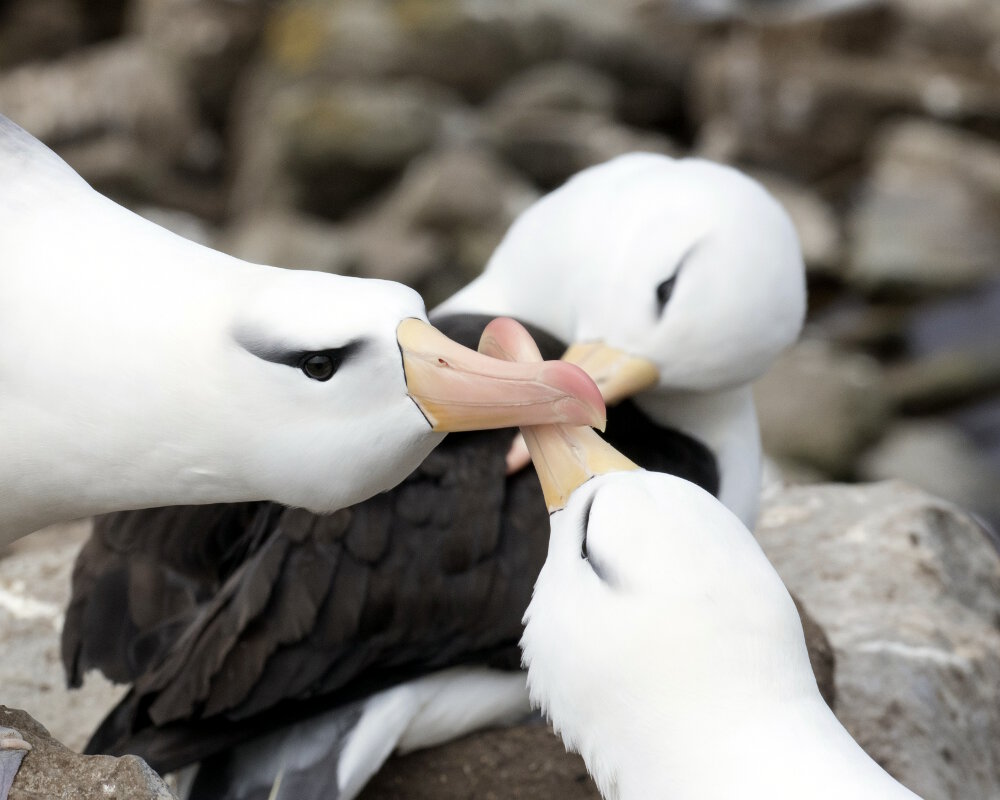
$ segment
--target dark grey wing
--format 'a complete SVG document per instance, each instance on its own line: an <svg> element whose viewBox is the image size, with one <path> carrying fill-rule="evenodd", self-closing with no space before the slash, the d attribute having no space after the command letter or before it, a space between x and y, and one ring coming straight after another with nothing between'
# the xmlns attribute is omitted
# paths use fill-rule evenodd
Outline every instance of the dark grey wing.
<svg viewBox="0 0 1000 800"><path fill-rule="evenodd" d="M298 719L341 705L406 679L455 664L475 662L516 667L520 621L548 546L548 517L533 470L505 478L505 457L513 431L450 435L407 480L393 490L328 518L290 509L267 521L267 532L212 600L202 606L159 664L138 679L132 692L106 720L88 747L91 752L138 753L160 770L171 770ZM636 462L659 471L672 458L675 439L633 409L621 447ZM473 347L489 317L435 321L451 337ZM562 344L535 331L551 358L563 352Z"/></svg>
<svg viewBox="0 0 1000 800"><path fill-rule="evenodd" d="M318 709L317 697L329 706L392 684L403 678L475 658L498 646L514 646L520 634L520 618L546 550L548 527L543 503L531 504L530 519L501 527L506 489L504 456L513 432L500 430L449 438L399 488L326 518L298 510L283 511L266 539L203 607L159 665L140 677L129 695L100 727L89 747L92 751L137 752L159 769L172 769L274 724L276 719L298 717ZM528 548L510 532L528 528L538 532ZM535 483L530 472L517 483Z"/></svg>
<svg viewBox="0 0 1000 800"><path fill-rule="evenodd" d="M70 686L79 686L86 671L97 668L115 682L131 682L162 657L199 605L213 596L229 573L240 564L260 533L250 523L266 521L268 504L246 503L229 505L180 506L107 514L95 520L93 533L78 555L74 568L71 595L62 634L62 657Z"/></svg>

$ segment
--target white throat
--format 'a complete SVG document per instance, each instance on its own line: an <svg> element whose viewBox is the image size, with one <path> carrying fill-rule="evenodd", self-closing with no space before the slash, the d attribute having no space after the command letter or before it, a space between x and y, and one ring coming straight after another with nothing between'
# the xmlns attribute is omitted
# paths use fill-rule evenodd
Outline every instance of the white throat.
<svg viewBox="0 0 1000 800"><path fill-rule="evenodd" d="M710 392L653 390L637 396L634 401L655 423L677 429L705 444L716 456L720 477L719 500L737 515L751 531L755 524L759 507L762 461L759 427L750 385Z"/></svg>

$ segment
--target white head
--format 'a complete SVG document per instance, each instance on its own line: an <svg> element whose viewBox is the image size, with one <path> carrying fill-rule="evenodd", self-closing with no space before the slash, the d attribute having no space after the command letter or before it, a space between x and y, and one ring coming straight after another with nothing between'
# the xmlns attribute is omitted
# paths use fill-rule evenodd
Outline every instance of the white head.
<svg viewBox="0 0 1000 800"><path fill-rule="evenodd" d="M618 356L596 355L589 347L569 357L586 367L600 386L619 379L605 372L623 367L622 353L647 365L641 376L630 375L625 393L657 386L666 390L715 390L741 385L761 375L777 354L797 338L805 313L805 280L800 248L792 223L780 205L756 182L732 168L705 161L639 153L626 155L584 171L522 213L498 248L480 279L441 306L440 311L478 311L516 316L573 343L602 344L619 351Z"/></svg>
<svg viewBox="0 0 1000 800"><path fill-rule="evenodd" d="M815 693L798 617L787 591L746 528L712 496L681 478L634 470L598 475L572 493L566 506L552 514L549 552L524 619L526 627L521 643L532 702L549 717L569 748L581 753L606 798L617 797L617 787L646 774L651 764L669 777L671 761L684 757L689 738L730 718L739 719L738 708L763 710L781 693L792 696Z"/></svg>
<svg viewBox="0 0 1000 800"><path fill-rule="evenodd" d="M561 420L603 425L603 404L598 391L579 369L566 364L516 365L491 359L453 343L428 325L419 295L399 284L251 265L180 238L128 212L90 189L66 164L23 131L0 116L0 206L6 225L0 245L0 452L0 538L13 536L58 519L142 506L269 499L324 512L359 501L400 481L425 457L445 432Z"/></svg>

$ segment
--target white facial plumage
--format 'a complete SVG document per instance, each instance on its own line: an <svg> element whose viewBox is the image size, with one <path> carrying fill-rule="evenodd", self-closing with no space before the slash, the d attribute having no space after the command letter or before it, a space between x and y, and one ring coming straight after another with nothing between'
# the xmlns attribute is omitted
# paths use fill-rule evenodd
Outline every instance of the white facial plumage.
<svg viewBox="0 0 1000 800"><path fill-rule="evenodd" d="M517 374L445 339L428 326L421 297L401 284L252 265L181 238L141 218L94 191L55 154L0 115L0 471L0 544L55 521L114 510L176 504L271 499L321 512L353 504L404 479L449 430L509 425L525 413L553 417L590 415L587 424L599 424L603 408L597 389L576 369L553 363L530 374ZM319 363L307 368L306 359L318 355Z"/></svg>
<svg viewBox="0 0 1000 800"><path fill-rule="evenodd" d="M787 213L757 182L730 167L699 159L678 159L637 152L585 170L529 208L516 221L491 258L482 276L437 308L436 312L471 311L512 316L543 328L567 342L601 341L652 362L659 368L659 385L669 390L707 391L741 385L759 376L800 331L805 311L805 275L798 239ZM670 293L665 303L657 290L666 283Z"/></svg>
<svg viewBox="0 0 1000 800"><path fill-rule="evenodd" d="M915 799L862 751L823 702L813 676L798 615L789 594L749 531L715 498L682 478L633 470L598 475L576 489L563 509L552 513L549 552L526 613L522 645L532 703L544 710L569 748L582 754L605 799L626 800L667 797L677 800L723 800L737 796L784 800L795 797Z"/></svg>
<svg viewBox="0 0 1000 800"><path fill-rule="evenodd" d="M803 323L806 301L805 272L797 236L788 215L760 184L733 168L699 159L678 159L636 152L587 169L527 209L515 222L480 277L440 306L434 313L472 312L513 317L546 330L568 343L599 343L651 367L653 381L634 395L635 402L654 422L680 430L705 444L716 456L720 478L719 498L752 528L759 506L761 455L758 426L749 383L763 373L780 352L795 340ZM587 361L575 360L590 371L604 391L606 385Z"/></svg>

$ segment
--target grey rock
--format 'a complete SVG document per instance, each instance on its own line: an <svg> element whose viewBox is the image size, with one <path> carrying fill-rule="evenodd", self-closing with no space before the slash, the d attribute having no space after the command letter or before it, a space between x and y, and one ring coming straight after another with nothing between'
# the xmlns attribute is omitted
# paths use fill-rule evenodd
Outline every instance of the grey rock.
<svg viewBox="0 0 1000 800"><path fill-rule="evenodd" d="M263 0L244 0L238 3L227 0L135 0L127 6L126 31L134 34L145 42L146 46L171 63L184 82L190 94L198 100L201 112L206 112L216 123L226 121L231 92L257 45L268 6Z"/></svg>
<svg viewBox="0 0 1000 800"><path fill-rule="evenodd" d="M795 181L777 174L754 172L753 174L787 211L798 233L806 266L811 275L839 275L843 252L843 237L838 218L832 207L818 193Z"/></svg>
<svg viewBox="0 0 1000 800"><path fill-rule="evenodd" d="M52 738L47 730L22 711L0 706L0 726L16 728L32 747L23 761L14 781L8 800L171 800L174 796L155 772L140 758L133 756L118 758L107 756L86 756L75 753Z"/></svg>
<svg viewBox="0 0 1000 800"><path fill-rule="evenodd" d="M1000 350L993 344L974 349L942 352L893 365L885 370L885 387L893 405L907 413L926 413L938 411L981 398L1000 390Z"/></svg>
<svg viewBox="0 0 1000 800"><path fill-rule="evenodd" d="M374 220L353 225L350 232L351 241L358 254L357 274L362 277L395 280L421 290L423 283L442 268L447 262L447 246L440 236L431 232L397 227Z"/></svg>
<svg viewBox="0 0 1000 800"><path fill-rule="evenodd" d="M0 76L0 111L48 144L56 146L111 134L125 135L144 146L151 156L170 161L180 160L197 127L193 108L178 76L172 72L170 64L135 39L127 39L93 47L51 64L26 65Z"/></svg>
<svg viewBox="0 0 1000 800"><path fill-rule="evenodd" d="M0 6L0 70L23 62L48 59L61 56L84 41L84 24L79 3L68 0L13 0Z"/></svg>
<svg viewBox="0 0 1000 800"><path fill-rule="evenodd" d="M997 38L1000 34L1000 6L990 0L965 0L959 3L943 3L936 0L886 0L893 16L886 27L893 32L890 44L894 49L914 51L955 60L964 60L975 68L992 68L995 76L1000 72L996 47Z"/></svg>
<svg viewBox="0 0 1000 800"><path fill-rule="evenodd" d="M948 121L1000 120L1000 80L980 69L969 69L915 54L902 54L892 57L840 52L819 45L793 28L767 32L746 33L706 49L694 65L691 112L702 126L703 135L728 142L726 157L757 164L811 179L828 176L835 170L856 168L881 122L910 112Z"/></svg>
<svg viewBox="0 0 1000 800"><path fill-rule="evenodd" d="M480 732L442 746L391 758L360 795L358 800L455 800L515 798L526 800L601 800L580 756L566 752L561 739L546 725L536 722L506 729Z"/></svg>
<svg viewBox="0 0 1000 800"><path fill-rule="evenodd" d="M924 121L909 121L889 128L874 145L874 166L851 218L850 278L864 289L900 286L907 289L924 290L975 285L1000 272L1000 145L980 137Z"/></svg>
<svg viewBox="0 0 1000 800"><path fill-rule="evenodd" d="M530 109L509 113L502 107L490 114L487 135L492 144L507 160L542 186L548 188L556 187L578 171L629 152L640 151L677 155L679 149L671 140L659 133L631 128L599 113L553 109Z"/></svg>
<svg viewBox="0 0 1000 800"><path fill-rule="evenodd" d="M258 208L291 206L327 217L341 218L350 208L385 188L414 156L431 149L445 137L445 127L454 98L450 94L421 81L406 81L382 83L276 83L272 76L262 75L254 84L237 117L237 139L240 149L234 195L237 199L234 210L240 213Z"/></svg>
<svg viewBox="0 0 1000 800"><path fill-rule="evenodd" d="M227 229L219 242L220 249L238 258L251 262L292 269L305 269L342 274L355 274L358 266L359 254L346 230L341 226L288 211L276 210L264 210L243 216Z"/></svg>
<svg viewBox="0 0 1000 800"><path fill-rule="evenodd" d="M427 228L446 232L487 227L506 229L518 214L538 198L538 191L489 152L481 149L451 149L429 153L415 159L408 166L397 186L373 211L371 216L392 221L393 225L403 228Z"/></svg>
<svg viewBox="0 0 1000 800"><path fill-rule="evenodd" d="M888 419L890 407L883 386L881 372L876 362L868 356L839 352L819 341L805 340L782 356L755 386L755 394L765 450L774 457L801 462L836 477L849 475L857 456L878 437Z"/></svg>
<svg viewBox="0 0 1000 800"><path fill-rule="evenodd" d="M1000 482L1000 473L960 429L947 422L927 419L902 422L893 425L886 434L862 459L859 465L860 477L869 480L901 479L992 520L1000 520L1000 497L997 493Z"/></svg>
<svg viewBox="0 0 1000 800"><path fill-rule="evenodd" d="M824 486L792 488L767 501L755 535L791 591L799 596L829 637L836 655L836 713L858 742L892 774L927 800L951 800L1000 796L1000 637L1000 561L978 525L951 505L897 482L862 486Z"/></svg>
<svg viewBox="0 0 1000 800"><path fill-rule="evenodd" d="M490 104L494 110L514 113L532 109L541 109L571 111L587 111L608 116L613 116L620 101L620 90L614 80L604 73L573 61L560 61L542 64L527 70L513 78L491 99Z"/></svg>

